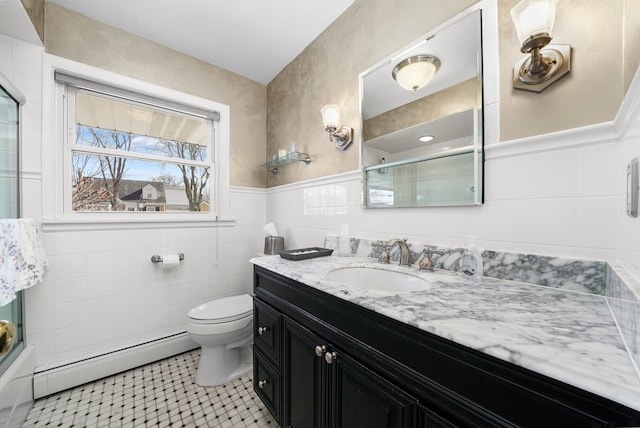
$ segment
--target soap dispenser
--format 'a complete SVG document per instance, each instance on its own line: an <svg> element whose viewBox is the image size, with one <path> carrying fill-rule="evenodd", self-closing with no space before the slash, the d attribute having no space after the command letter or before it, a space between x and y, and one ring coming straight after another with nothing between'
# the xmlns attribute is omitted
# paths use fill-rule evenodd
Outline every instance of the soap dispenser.
<svg viewBox="0 0 640 428"><path fill-rule="evenodd" d="M481 251L476 246L474 242L470 240L465 251L464 252L460 261L460 271L463 276L476 280L480 280L483 276L483 261Z"/></svg>

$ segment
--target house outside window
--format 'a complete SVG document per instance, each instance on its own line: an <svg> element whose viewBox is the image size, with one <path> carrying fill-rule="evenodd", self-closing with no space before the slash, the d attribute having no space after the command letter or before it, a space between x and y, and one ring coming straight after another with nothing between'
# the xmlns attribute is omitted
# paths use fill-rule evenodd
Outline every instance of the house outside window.
<svg viewBox="0 0 640 428"><path fill-rule="evenodd" d="M82 213L128 213L141 211L159 213L209 213L212 209L215 169L213 154L220 113L206 111L100 84L60 73L55 74L56 81L64 85L66 111L65 154L65 193L70 195L64 207L65 212Z"/></svg>

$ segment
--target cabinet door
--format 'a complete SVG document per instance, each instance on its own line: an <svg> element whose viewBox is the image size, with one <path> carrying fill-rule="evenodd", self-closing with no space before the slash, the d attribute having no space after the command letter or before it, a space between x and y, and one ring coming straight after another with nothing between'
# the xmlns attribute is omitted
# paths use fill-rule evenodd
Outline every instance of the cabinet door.
<svg viewBox="0 0 640 428"><path fill-rule="evenodd" d="M351 428L410 428L417 425L416 411L417 405L417 400L367 368L353 360L339 351L332 352L333 358L330 364L335 367L333 386L331 393L333 398L332 427Z"/></svg>
<svg viewBox="0 0 640 428"><path fill-rule="evenodd" d="M420 428L455 428L458 426L450 421L445 420L445 419L438 415L423 407L420 407Z"/></svg>
<svg viewBox="0 0 640 428"><path fill-rule="evenodd" d="M254 343L264 354L268 356L275 365L279 367L280 361L280 315L276 310L254 298Z"/></svg>
<svg viewBox="0 0 640 428"><path fill-rule="evenodd" d="M319 428L327 426L327 394L328 366L322 358L323 354L316 355L316 346L320 350L328 346L320 337L290 319L283 317L283 359L282 363L283 389L283 411L281 422L282 428Z"/></svg>

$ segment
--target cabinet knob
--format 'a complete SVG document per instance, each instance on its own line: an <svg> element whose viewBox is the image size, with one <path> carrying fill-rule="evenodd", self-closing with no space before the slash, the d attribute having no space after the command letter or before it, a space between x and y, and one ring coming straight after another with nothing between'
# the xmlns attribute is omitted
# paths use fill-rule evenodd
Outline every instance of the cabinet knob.
<svg viewBox="0 0 640 428"><path fill-rule="evenodd" d="M324 345L317 345L315 348L315 353L318 357L322 357L324 353L325 355L326 350L326 346Z"/></svg>
<svg viewBox="0 0 640 428"><path fill-rule="evenodd" d="M335 352L329 352L325 353L325 360L327 364L330 364L337 359L337 353Z"/></svg>
<svg viewBox="0 0 640 428"><path fill-rule="evenodd" d="M261 389L263 389L266 384L268 384L268 380L260 380L258 383L258 387Z"/></svg>
<svg viewBox="0 0 640 428"><path fill-rule="evenodd" d="M268 328L266 327L258 327L258 334L261 335L265 334L268 330Z"/></svg>

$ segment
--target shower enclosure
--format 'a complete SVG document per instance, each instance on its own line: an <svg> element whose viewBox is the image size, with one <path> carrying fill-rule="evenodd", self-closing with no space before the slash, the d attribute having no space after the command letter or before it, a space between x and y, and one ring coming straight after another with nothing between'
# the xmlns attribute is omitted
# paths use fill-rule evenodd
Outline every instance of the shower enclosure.
<svg viewBox="0 0 640 428"><path fill-rule="evenodd" d="M0 218L16 218L20 217L19 182L19 120L20 96L16 94L11 94L8 89L0 85ZM23 348L22 331L22 292L20 292L17 299L6 305L0 307L0 375L5 371Z"/></svg>
<svg viewBox="0 0 640 428"><path fill-rule="evenodd" d="M0 427L17 426L19 415L29 394L25 385L24 379L29 380L24 374L23 361L28 353L24 353L25 347L23 335L24 327L23 314L24 308L22 291L19 291L16 299L0 308ZM17 218L21 216L20 185L20 107L26 100L15 87L0 73L0 219Z"/></svg>

